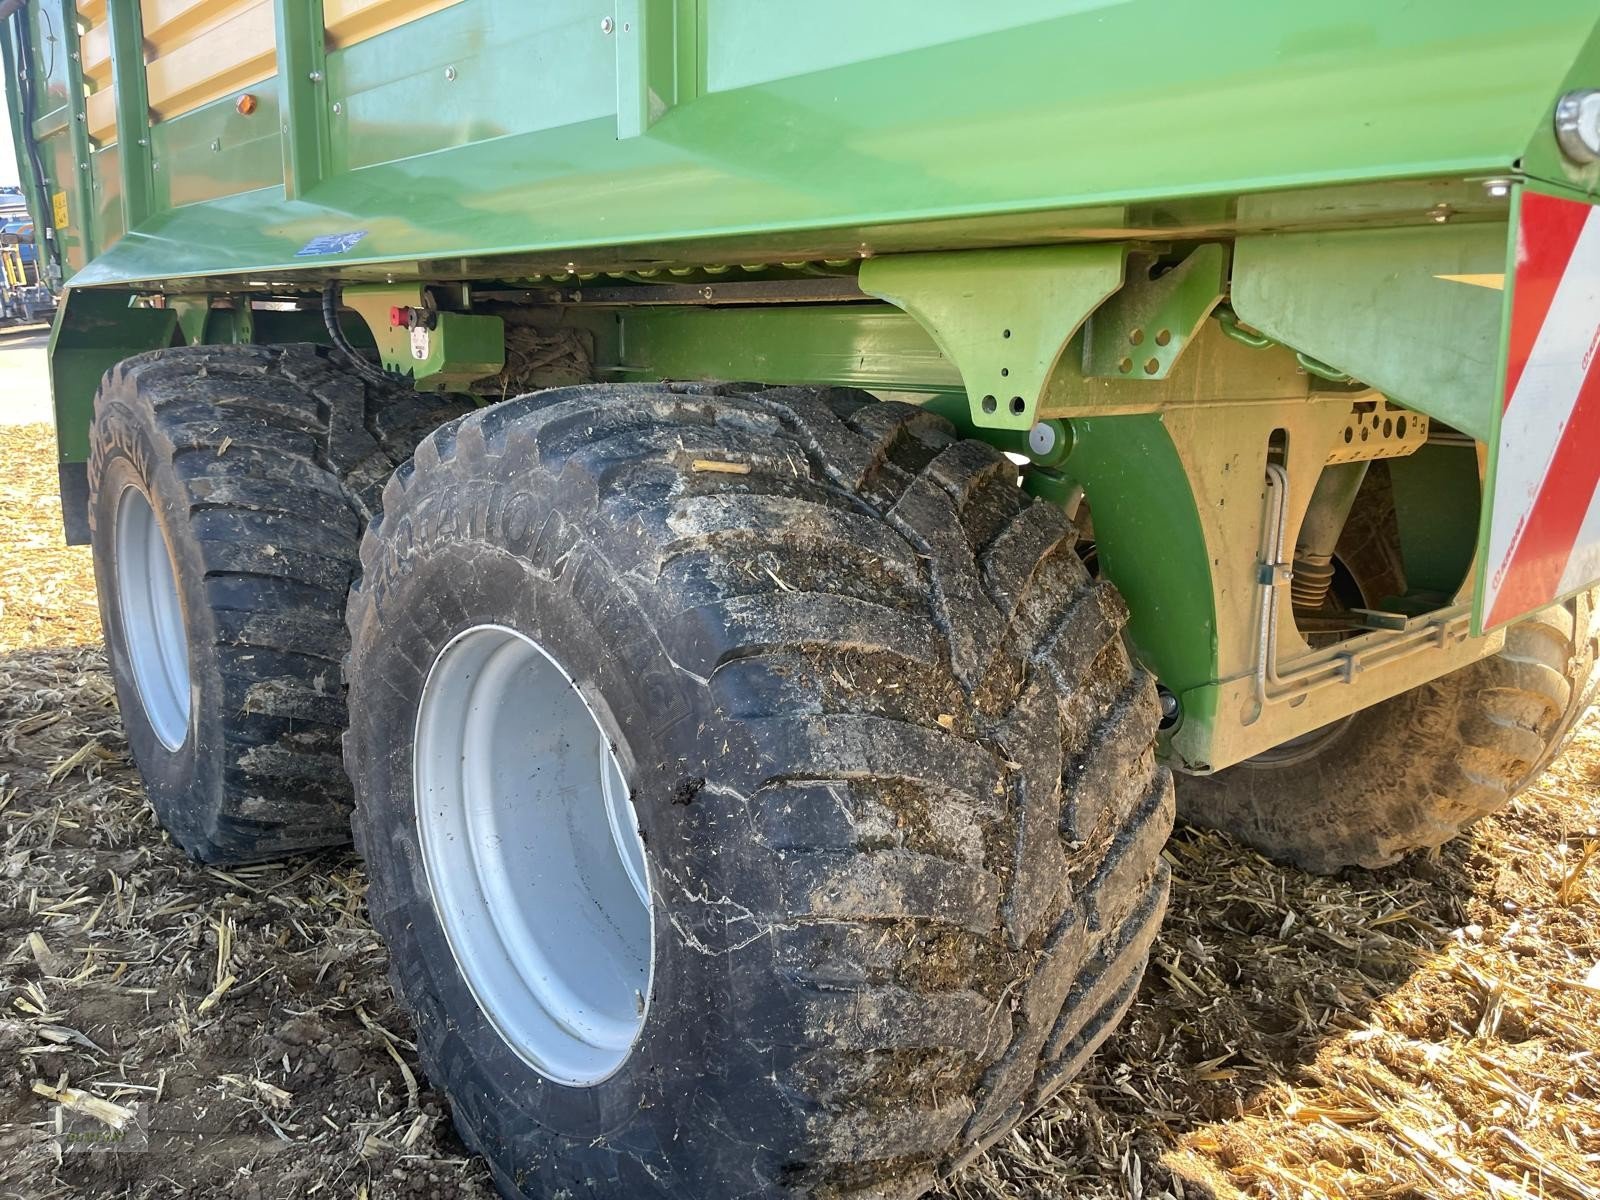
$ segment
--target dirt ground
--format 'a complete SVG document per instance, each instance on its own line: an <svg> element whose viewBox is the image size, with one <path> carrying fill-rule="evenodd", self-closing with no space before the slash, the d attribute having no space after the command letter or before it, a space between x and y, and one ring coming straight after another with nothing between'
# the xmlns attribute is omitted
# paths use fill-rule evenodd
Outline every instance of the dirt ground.
<svg viewBox="0 0 1600 1200"><path fill-rule="evenodd" d="M229 872L192 865L155 828L128 757L102 655L87 552L60 547L51 432L41 424L0 430L0 1197L491 1197L485 1173L452 1134L444 1101L419 1074L407 1024L386 987L384 950L365 920L362 867L351 854L331 854ZM1180 829L1168 851L1176 876L1171 913L1135 1009L1081 1081L941 1193L945 1200L1049 1200L1084 1197L1550 1197L1600 1200L1600 722L1591 717L1571 753L1510 809L1436 856L1329 880L1279 868L1216 836Z"/></svg>

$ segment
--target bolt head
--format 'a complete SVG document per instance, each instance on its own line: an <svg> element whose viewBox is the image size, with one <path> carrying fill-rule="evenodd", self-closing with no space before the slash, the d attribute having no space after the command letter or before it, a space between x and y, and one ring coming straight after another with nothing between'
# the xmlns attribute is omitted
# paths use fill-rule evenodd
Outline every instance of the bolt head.
<svg viewBox="0 0 1600 1200"><path fill-rule="evenodd" d="M458 76L457 70L454 66L450 66L445 69L444 75L447 81L454 82Z"/></svg>
<svg viewBox="0 0 1600 1200"><path fill-rule="evenodd" d="M1486 180L1483 185L1486 194L1493 199L1504 199L1510 195L1513 185L1511 180L1500 178Z"/></svg>
<svg viewBox="0 0 1600 1200"><path fill-rule="evenodd" d="M615 23L613 17L607 16L601 20L601 28L603 34L610 35L615 30Z"/></svg>
<svg viewBox="0 0 1600 1200"><path fill-rule="evenodd" d="M1181 712L1181 706L1177 696L1164 686L1159 686L1158 691L1158 697L1163 721L1169 723L1175 721Z"/></svg>
<svg viewBox="0 0 1600 1200"><path fill-rule="evenodd" d="M1555 124L1557 140L1564 155L1576 165L1587 165L1600 160L1600 89L1581 89L1569 92L1560 99L1555 110Z"/></svg>

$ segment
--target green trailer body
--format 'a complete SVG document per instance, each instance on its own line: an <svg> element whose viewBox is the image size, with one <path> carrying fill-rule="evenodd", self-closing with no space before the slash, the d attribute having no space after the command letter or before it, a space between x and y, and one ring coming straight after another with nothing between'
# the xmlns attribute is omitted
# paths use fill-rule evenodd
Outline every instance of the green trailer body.
<svg viewBox="0 0 1600 1200"><path fill-rule="evenodd" d="M1129 1005L1164 906L1173 800L1189 815L1314 869L1381 865L1446 839L1529 784L1595 697L1600 567L1600 2L1129 0L0 0L0 56L42 264L67 282L49 346L67 538L92 542L121 710L157 815L195 858L231 862L340 843L354 826L424 1059L508 1196L910 1198L991 1145L1069 1079Z"/></svg>
<svg viewBox="0 0 1600 1200"><path fill-rule="evenodd" d="M1073 445L1072 458L1034 466L1034 491L1089 494L1102 564L1133 605L1133 642L1183 708L1170 752L1192 770L1221 766L1483 654L1494 644L1467 577L1490 507L1469 447L1498 444L1515 211L1525 188L1584 199L1600 188L1600 168L1561 153L1552 115L1561 98L1600 78L1600 9L1590 0L1552 0L1529 12L1499 4L1288 6L1038 0L986 10L962 3L788 4L768 0L374 3L138 4L32 0L3 25L15 131L30 163L32 208L71 287L51 345L65 489L80 497L91 397L104 369L130 353L171 343L320 337L308 293L336 281L386 359L426 388L462 390L500 371L507 306L541 311L591 340L594 379L700 378L864 386L885 394L965 400L964 426L1026 452L1026 432L1048 418ZM1454 598L1426 632L1373 629L1381 669L1357 671L1349 648L1310 659L1274 720L1258 713L1267 689L1256 629L1263 503L1257 478L1208 505L1220 459L1286 430L1291 532L1323 464L1322 437L1342 435L1353 396L1423 414L1457 437L1392 459L1418 590ZM424 355L384 315L437 295L445 311ZM384 19L369 36L337 37L337 23L366 8ZM1444 485L1465 489L1447 506L1422 502ZM184 60L193 43L208 47L210 67Z"/></svg>

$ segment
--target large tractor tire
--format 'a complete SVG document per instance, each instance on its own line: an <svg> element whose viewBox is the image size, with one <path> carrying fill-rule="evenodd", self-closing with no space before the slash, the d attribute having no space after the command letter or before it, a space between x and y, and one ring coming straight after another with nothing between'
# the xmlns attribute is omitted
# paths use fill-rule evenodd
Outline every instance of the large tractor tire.
<svg viewBox="0 0 1600 1200"><path fill-rule="evenodd" d="M346 718L340 666L347 648L343 613L363 531L386 478L423 435L464 410L458 403L372 386L313 345L171 348L128 359L107 374L97 395L91 439L89 516L103 627L126 733L157 818L184 850L206 863L253 861L349 841L350 796L339 753Z"/></svg>
<svg viewBox="0 0 1600 1200"><path fill-rule="evenodd" d="M435 432L388 485L350 608L352 727L346 744L373 920L390 947L394 985L415 1016L423 1065L452 1098L457 1126L509 1196L716 1200L738 1197L912 1197L1002 1136L1075 1073L1130 1004L1165 905L1172 785L1151 752L1159 711L1151 680L1124 653L1119 596L1086 576L1062 512L1021 495L1014 466L935 416L853 392L627 387L566 388L492 407Z"/></svg>
<svg viewBox="0 0 1600 1200"><path fill-rule="evenodd" d="M1191 823L1225 831L1271 857L1326 874L1347 866L1374 868L1392 864L1411 851L1440 846L1483 817L1503 807L1557 758L1595 697L1597 652L1596 595L1592 591L1511 626L1499 653L1359 712L1348 719L1209 777L1179 776L1177 791L1181 815Z"/></svg>

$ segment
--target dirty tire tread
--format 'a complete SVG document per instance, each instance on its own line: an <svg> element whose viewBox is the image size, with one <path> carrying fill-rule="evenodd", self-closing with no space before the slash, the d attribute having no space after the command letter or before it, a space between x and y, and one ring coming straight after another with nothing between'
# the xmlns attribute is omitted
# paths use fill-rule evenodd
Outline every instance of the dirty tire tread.
<svg viewBox="0 0 1600 1200"><path fill-rule="evenodd" d="M362 577L349 602L353 726L344 744L357 792L356 845L370 859L372 919L391 944L394 986L417 1015L423 1064L455 1097L457 1123L510 1194L624 1195L594 1180L630 1180L636 1196L914 1196L1061 1086L1067 1069L1043 1052L1080 990L1090 1005L1065 1048L1077 1065L1112 1029L1103 992L1132 995L1167 891L1161 848L1173 820L1171 781L1151 750L1158 713L1153 682L1129 660L1120 636L1126 612L1110 587L1088 579L1067 522L1021 494L1013 464L931 413L846 390L626 386L569 388L506 402L434 432L390 481L361 549ZM674 769L699 778L693 807L675 809L695 832L660 836L642 814L660 904L675 906L671 935L770 981L757 995L727 995L730 1058L765 1050L740 1095L705 1099L701 1159L740 1165L708 1178L619 1129L603 1148L504 1117L497 1072L464 1051L461 1012L443 1013L430 953L420 952L402 787L368 794L375 767L402 771L389 743L415 708L389 714L382 654L404 653L415 597L398 598L420 563L480 538L511 482L544 489L538 506L579 525L574 538L630 581L641 641L658 639L703 716L701 743L723 749ZM879 547L896 584L864 597L851 589L866 544ZM767 934L742 938L695 899L712 894ZM705 459L739 464L739 474L696 468ZM874 677L915 685L880 689Z"/></svg>
<svg viewBox="0 0 1600 1200"><path fill-rule="evenodd" d="M1600 588L1537 612L1507 629L1504 646L1495 654L1358 713L1304 760L1281 765L1252 761L1206 777L1179 776L1177 790L1180 813L1190 823L1227 832L1268 855L1312 871L1330 873L1345 867L1377 868L1392 864L1410 852L1438 847L1507 804L1561 754L1600 689L1600 614Z"/></svg>
<svg viewBox="0 0 1600 1200"><path fill-rule="evenodd" d="M430 416L442 422L461 414L466 405L369 385L341 366L328 350L310 345L173 348L132 357L109 371L97 395L90 461L91 520L106 628L113 632L110 531L95 500L112 459L136 460L153 505L164 508L169 541L182 542L180 590L199 589L185 598L191 662L199 698L184 750L195 758L162 778L141 760L158 816L177 842L197 860L222 863L260 860L349 841L350 796L338 744L346 722L340 664L349 647L342 614L357 564L358 539L374 508L376 487L351 482L380 471L385 476L410 456ZM125 716L140 702L119 677ZM401 424L384 418L390 409L407 415ZM165 748L153 743L146 753L165 757Z"/></svg>

